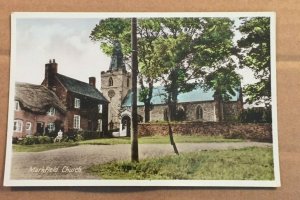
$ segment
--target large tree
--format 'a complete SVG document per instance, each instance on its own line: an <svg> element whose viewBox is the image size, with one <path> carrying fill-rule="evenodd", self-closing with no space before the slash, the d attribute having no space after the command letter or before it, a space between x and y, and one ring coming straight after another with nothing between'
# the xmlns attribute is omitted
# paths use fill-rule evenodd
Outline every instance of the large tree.
<svg viewBox="0 0 300 200"><path fill-rule="evenodd" d="M145 106L145 120L149 121L149 115L153 88L153 84L158 81L163 85L167 93L166 97L169 109L169 120L176 120L176 107L178 94L193 90L201 81L205 80L204 76L216 70L232 53L233 44L232 41L233 33L232 29L233 23L229 18L152 18L150 19L140 19L138 27L139 67L139 82L141 87L140 100L144 102ZM129 43L130 45L130 37L129 20L125 19L106 19L99 22L92 32L90 36L92 40L101 42L101 48L106 54L111 55L114 40L119 40L123 46L125 58L130 52Z"/></svg>
<svg viewBox="0 0 300 200"><path fill-rule="evenodd" d="M270 45L270 17L255 17L253 18L243 18L241 26L239 27L239 31L241 32L243 37L238 41L238 46L240 49L239 57L242 66L246 66L252 70L257 81L256 83L247 85L244 89L245 94L247 98L246 101L251 104L254 103L259 104L263 103L266 107L270 106L271 100L271 68Z"/></svg>
<svg viewBox="0 0 300 200"><path fill-rule="evenodd" d="M227 18L172 18L168 19L160 19L163 33L155 42L155 59L157 64L153 69L156 73L161 75L161 80L167 92L167 100L169 107L169 119L173 120L176 119L176 106L178 94L190 91L206 80L205 76L213 72L225 64L223 63L228 61L230 56L232 55L233 45L232 39L233 35L233 21ZM211 75L211 78L217 78L219 77ZM214 87L210 84L207 84L208 87Z"/></svg>
<svg viewBox="0 0 300 200"><path fill-rule="evenodd" d="M152 68L150 67L154 65L152 57L153 53L153 41L157 38L161 31L159 22L154 19L140 19L138 25L137 29L138 45L139 52L138 56L139 64L139 84L141 88L139 95L139 100L144 102L145 108L145 120L147 123L150 119L151 101L152 97L153 85L157 78L157 74L152 73ZM89 37L94 41L100 41L100 47L103 52L108 55L112 55L113 45L115 40L117 40L121 43L123 50L124 60L128 67L131 67L130 64L131 49L130 44L130 20L125 18L124 19L118 18L109 18L100 21L98 25L94 28Z"/></svg>

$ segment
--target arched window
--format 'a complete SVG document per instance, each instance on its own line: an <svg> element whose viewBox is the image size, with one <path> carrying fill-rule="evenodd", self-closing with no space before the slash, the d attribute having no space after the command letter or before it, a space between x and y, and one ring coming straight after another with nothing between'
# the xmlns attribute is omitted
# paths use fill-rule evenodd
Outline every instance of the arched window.
<svg viewBox="0 0 300 200"><path fill-rule="evenodd" d="M109 79L109 86L113 86L113 80L111 76Z"/></svg>
<svg viewBox="0 0 300 200"><path fill-rule="evenodd" d="M163 112L164 116L164 121L168 121L168 109L166 109L168 108L164 109L164 114Z"/></svg>
<svg viewBox="0 0 300 200"><path fill-rule="evenodd" d="M203 110L201 106L198 106L196 110L196 119L202 120L203 118Z"/></svg>
<svg viewBox="0 0 300 200"><path fill-rule="evenodd" d="M130 80L128 76L127 81L127 87L131 86L130 85Z"/></svg>
<svg viewBox="0 0 300 200"><path fill-rule="evenodd" d="M186 119L186 115L185 110L183 106L179 106L177 109L176 114L176 119L180 121L182 121Z"/></svg>

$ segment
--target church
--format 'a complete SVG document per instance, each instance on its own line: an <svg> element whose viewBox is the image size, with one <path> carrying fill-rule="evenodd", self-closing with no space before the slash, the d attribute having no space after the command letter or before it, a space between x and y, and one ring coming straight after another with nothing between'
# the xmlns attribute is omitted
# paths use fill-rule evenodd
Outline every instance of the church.
<svg viewBox="0 0 300 200"><path fill-rule="evenodd" d="M131 73L126 68L123 59L123 55L120 44L116 43L114 47L110 65L108 71L101 71L101 91L105 98L110 102L108 106L108 114L109 130L120 130L120 136L130 135L131 104L132 100L131 87ZM179 110L183 113L185 121L197 121L202 122L209 121L214 122L223 121L231 121L236 120L243 108L243 103L241 91L237 91L235 95L231 97L230 101L224 102L223 101L220 107L214 97L214 90L209 90L207 91L200 87L186 93L182 93L178 95L177 110ZM162 86L154 87L153 92L153 96L151 100L152 108L150 112L150 122L166 121L168 108L165 96L166 92ZM144 103L137 101L138 109L138 114L141 122L143 122L144 110ZM220 113L221 112L222 119L219 119Z"/></svg>

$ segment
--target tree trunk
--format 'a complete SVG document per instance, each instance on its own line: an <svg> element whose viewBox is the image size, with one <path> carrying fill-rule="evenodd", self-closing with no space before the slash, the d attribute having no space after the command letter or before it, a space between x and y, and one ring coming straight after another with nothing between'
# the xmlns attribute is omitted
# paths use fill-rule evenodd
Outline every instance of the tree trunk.
<svg viewBox="0 0 300 200"><path fill-rule="evenodd" d="M178 92L178 86L177 82L178 76L178 72L175 67L171 72L170 75L171 85L169 93L169 100L168 98L169 104L169 120L171 121L175 121L176 119L176 113L177 109L176 108Z"/></svg>
<svg viewBox="0 0 300 200"><path fill-rule="evenodd" d="M149 122L150 121L150 117L151 105L149 102L144 102L145 108L144 114L145 120L145 122Z"/></svg>
<svg viewBox="0 0 300 200"><path fill-rule="evenodd" d="M168 131L170 139L170 142L173 147L174 152L178 155L179 155L179 151L178 150L175 142L173 137L173 133L169 118L167 119L168 125Z"/></svg>
<svg viewBox="0 0 300 200"><path fill-rule="evenodd" d="M149 122L150 120L151 103L151 102L153 91L153 83L151 80L148 84L149 89L148 94L148 96L145 102L144 101L145 109L144 113L145 115L145 122Z"/></svg>
<svg viewBox="0 0 300 200"><path fill-rule="evenodd" d="M137 73L138 69L137 48L137 20L136 18L132 18L131 22L132 28L131 38L132 46L132 106L131 104L132 110L132 120L131 127L132 125L131 132L131 161L133 162L137 162L139 161L138 148L138 124L137 103Z"/></svg>

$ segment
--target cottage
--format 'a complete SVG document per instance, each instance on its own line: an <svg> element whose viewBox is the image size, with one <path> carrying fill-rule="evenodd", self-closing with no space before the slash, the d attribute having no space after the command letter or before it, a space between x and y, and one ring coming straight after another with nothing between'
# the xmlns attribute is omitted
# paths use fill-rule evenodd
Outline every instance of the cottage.
<svg viewBox="0 0 300 200"><path fill-rule="evenodd" d="M28 135L42 134L48 131L55 131L55 121L63 121L67 112L66 108L59 99L54 92L42 85L35 85L27 83L16 83L16 90L14 106L14 116L13 137L24 137ZM45 130L47 126L48 130Z"/></svg>
<svg viewBox="0 0 300 200"><path fill-rule="evenodd" d="M107 132L108 116L108 101L96 87L95 85L96 81L95 77L89 77L89 84L66 76L61 74L57 73L57 64L54 59L49 61L45 66L45 76L41 85L36 85L25 83L16 83L14 132L14 137L23 137L27 135L42 134L55 131L58 132L61 128L64 132L69 131L83 130Z"/></svg>

